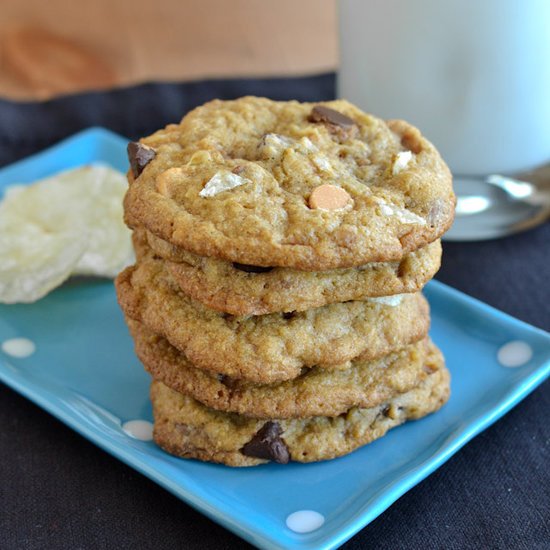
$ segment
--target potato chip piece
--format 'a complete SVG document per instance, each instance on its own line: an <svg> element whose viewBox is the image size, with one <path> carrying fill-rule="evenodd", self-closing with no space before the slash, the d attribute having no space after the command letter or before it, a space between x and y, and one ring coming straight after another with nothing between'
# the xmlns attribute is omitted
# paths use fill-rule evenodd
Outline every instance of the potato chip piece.
<svg viewBox="0 0 550 550"><path fill-rule="evenodd" d="M34 302L68 279L86 249L87 237L74 238L70 233L50 233L41 226L22 219L18 216L6 216L0 209L0 303Z"/></svg>
<svg viewBox="0 0 550 550"><path fill-rule="evenodd" d="M9 188L4 199L0 204L0 302L10 303L35 301L60 284L71 274L113 276L133 261L130 232L123 223L122 201L127 185L123 175L107 166L88 166L58 174L29 186L13 186Z"/></svg>
<svg viewBox="0 0 550 550"><path fill-rule="evenodd" d="M84 170L88 171L82 174L80 200L85 201L87 206L85 214L89 241L87 249L76 268L73 274L114 277L125 267L134 262L134 254L131 242L131 232L123 223L123 208L122 201L127 188L127 181L124 175L106 166L95 166Z"/></svg>

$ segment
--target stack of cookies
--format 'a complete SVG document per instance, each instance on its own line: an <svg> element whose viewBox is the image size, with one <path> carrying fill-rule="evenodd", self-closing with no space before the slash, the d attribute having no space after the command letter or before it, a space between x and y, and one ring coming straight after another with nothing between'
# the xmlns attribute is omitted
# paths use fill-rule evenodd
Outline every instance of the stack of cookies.
<svg viewBox="0 0 550 550"><path fill-rule="evenodd" d="M266 462L315 461L341 456L384 435L390 428L437 410L449 397L449 377L441 353L428 337L429 307L420 290L436 274L441 258L440 237L452 222L455 202L449 171L433 146L414 128L402 121L384 121L367 114L345 101L305 104L248 97L232 101L214 101L192 111L177 125L171 125L129 147L130 185L125 200L126 223L132 227L137 263L120 274L116 282L118 298L134 340L137 355L153 378L151 390L155 422L154 441L173 455L245 467Z"/></svg>

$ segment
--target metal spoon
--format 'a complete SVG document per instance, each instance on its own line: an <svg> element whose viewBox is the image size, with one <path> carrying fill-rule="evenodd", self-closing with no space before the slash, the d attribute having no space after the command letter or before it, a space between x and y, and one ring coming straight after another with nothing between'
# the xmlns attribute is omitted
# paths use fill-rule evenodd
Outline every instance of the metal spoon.
<svg viewBox="0 0 550 550"><path fill-rule="evenodd" d="M480 178L461 176L455 176L455 189L457 193L457 205L455 222L443 239L450 241L471 241L492 239L520 232L536 226L550 219L550 164L535 171L516 175L512 177L495 174Z"/></svg>

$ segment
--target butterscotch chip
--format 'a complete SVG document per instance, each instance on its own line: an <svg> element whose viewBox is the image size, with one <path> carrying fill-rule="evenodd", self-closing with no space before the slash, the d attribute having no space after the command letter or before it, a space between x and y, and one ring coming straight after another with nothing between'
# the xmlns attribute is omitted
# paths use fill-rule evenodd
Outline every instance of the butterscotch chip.
<svg viewBox="0 0 550 550"><path fill-rule="evenodd" d="M328 184L324 184L314 189L309 198L309 205L311 209L334 210L340 209L350 204L352 200L349 194L343 188Z"/></svg>
<svg viewBox="0 0 550 550"><path fill-rule="evenodd" d="M155 184L158 192L166 197L171 197L171 187L176 183L181 172L181 168L171 168L163 172L157 176Z"/></svg>
<svg viewBox="0 0 550 550"><path fill-rule="evenodd" d="M455 203L450 172L433 146L406 122L390 128L386 122L362 111L344 100L319 103L278 102L252 96L230 101L212 101L188 113L180 124L173 124L140 141L156 150L156 155L139 178L132 182L125 199L125 220L133 227L144 227L156 236L196 255L254 266L286 267L309 271L319 271L360 266L372 262L400 261L409 253L438 239L448 228L453 220ZM177 185L170 185L168 200L157 192L156 181L160 174L174 168L181 170ZM393 161L408 150L416 156L396 176L392 171ZM436 203L440 214L433 223L415 223L426 219ZM318 208L336 209L330 224ZM353 198L353 208L343 208L349 201L343 190ZM381 201L385 201L389 208L380 208ZM399 215L406 210L411 216Z"/></svg>

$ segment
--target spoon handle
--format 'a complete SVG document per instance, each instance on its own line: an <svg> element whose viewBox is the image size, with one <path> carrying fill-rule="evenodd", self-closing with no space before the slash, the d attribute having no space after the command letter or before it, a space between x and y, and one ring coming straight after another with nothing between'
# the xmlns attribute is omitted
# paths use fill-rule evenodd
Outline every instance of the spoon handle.
<svg viewBox="0 0 550 550"><path fill-rule="evenodd" d="M538 190L543 191L550 191L550 163L547 164L532 170L515 175L514 178L515 179L532 183Z"/></svg>

